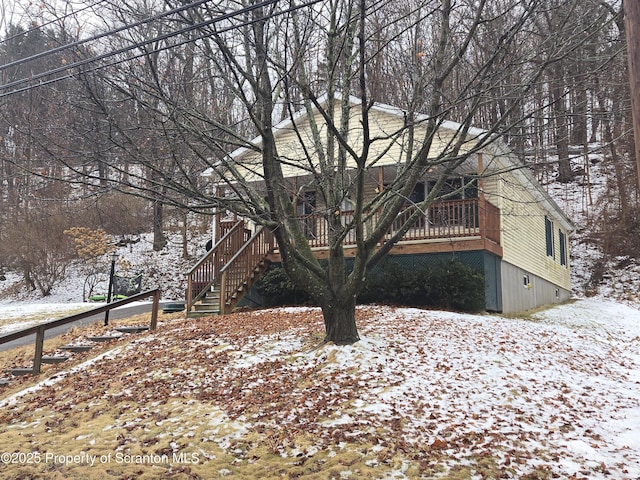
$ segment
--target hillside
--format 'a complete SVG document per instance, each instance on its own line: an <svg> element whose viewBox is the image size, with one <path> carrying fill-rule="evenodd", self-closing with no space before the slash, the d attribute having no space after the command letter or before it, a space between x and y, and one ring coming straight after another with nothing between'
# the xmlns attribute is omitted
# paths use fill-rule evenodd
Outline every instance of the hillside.
<svg viewBox="0 0 640 480"><path fill-rule="evenodd" d="M2 393L0 450L4 453L0 472L3 478L89 479L94 478L369 478L509 478L634 479L640 477L640 393L640 311L593 298L541 312L527 320L375 306L359 308L357 316L363 340L350 347L320 346L322 322L318 309L296 308L256 311L186 322L179 318L164 319L157 332L103 347L102 353L81 357L71 366L46 368L45 379L35 385L30 379Z"/></svg>
<svg viewBox="0 0 640 480"><path fill-rule="evenodd" d="M229 316L186 321L181 314L163 315L157 332L124 338L100 346L60 366L46 366L40 379L22 378L0 391L0 475L6 479L179 478L365 478L388 479L438 478L459 479L501 478L636 479L640 477L640 395L638 391L640 364L640 269L633 257L604 258L591 230L606 189L605 175L593 177L594 203L585 206L583 185L549 183L548 189L577 225L571 251L575 302L515 318L377 306L359 307L358 322L362 340L350 348L321 345L323 326L319 310L312 308L288 308L237 313ZM0 331L57 315L50 310L84 308L85 276L72 268L67 279L44 300L18 287L19 278L11 273L0 285ZM161 285L165 299L180 299L184 289L183 274L203 250L206 236L192 238L192 259L182 259L177 237L161 252L152 252L150 236L141 236L140 241L118 250L132 272L145 272L145 288ZM80 342L86 335L110 332L99 324L45 343L50 354L62 343ZM29 364L32 348L0 354L2 369ZM594 275L594 266L603 264L607 273L600 278ZM128 322L148 322L138 317Z"/></svg>

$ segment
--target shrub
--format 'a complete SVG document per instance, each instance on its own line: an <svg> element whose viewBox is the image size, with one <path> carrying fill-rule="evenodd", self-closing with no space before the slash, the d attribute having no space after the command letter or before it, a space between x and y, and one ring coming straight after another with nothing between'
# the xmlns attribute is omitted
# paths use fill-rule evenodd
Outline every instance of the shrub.
<svg viewBox="0 0 640 480"><path fill-rule="evenodd" d="M456 259L442 262L432 269L424 269L421 278L425 278L423 285L427 304L445 308L469 312L477 312L485 309L485 281L483 272L473 268Z"/></svg>
<svg viewBox="0 0 640 480"><path fill-rule="evenodd" d="M363 288L358 297L358 302L362 304L373 303L412 306L428 306L470 312L482 311L485 307L485 282L483 272L469 266L457 259L439 262L434 266L430 266L415 270L406 268L388 258L377 268L368 274ZM263 298L266 306L298 305L310 302L310 298L305 292L295 287L281 267L273 265L255 286Z"/></svg>
<svg viewBox="0 0 640 480"><path fill-rule="evenodd" d="M482 311L485 307L485 282L483 272L473 268L456 259L443 261L433 266L424 267L418 270L413 270L405 268L393 261L386 261L381 266L370 273L358 298L360 303L380 303L413 306L430 306L472 312Z"/></svg>
<svg viewBox="0 0 640 480"><path fill-rule="evenodd" d="M32 208L28 215L17 216L13 218L11 227L1 239L0 256L10 259L9 266L22 272L26 287L30 290L39 290L43 297L49 296L54 286L65 278L67 267L74 258L73 244L64 233L72 216L60 206L53 205L46 208Z"/></svg>
<svg viewBox="0 0 640 480"><path fill-rule="evenodd" d="M74 242L75 248L77 253L80 258L88 262L94 262L98 259L110 253L114 250L113 244L113 240L103 229L99 228L94 230L86 227L73 227L64 231L64 234L72 238Z"/></svg>
<svg viewBox="0 0 640 480"><path fill-rule="evenodd" d="M394 262L386 260L383 264L368 274L363 288L358 297L359 303L373 303L415 305L420 295L419 280L417 275L414 271L406 269Z"/></svg>
<svg viewBox="0 0 640 480"><path fill-rule="evenodd" d="M309 301L309 296L303 291L295 287L282 267L278 266L271 266L269 270L262 276L256 285L256 289L264 299L265 306L299 305Z"/></svg>

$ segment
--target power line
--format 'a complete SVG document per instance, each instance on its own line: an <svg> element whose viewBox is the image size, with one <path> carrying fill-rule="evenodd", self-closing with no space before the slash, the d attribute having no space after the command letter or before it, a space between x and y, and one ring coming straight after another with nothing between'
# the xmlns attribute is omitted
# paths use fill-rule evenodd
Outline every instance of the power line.
<svg viewBox="0 0 640 480"><path fill-rule="evenodd" d="M163 34L142 42L136 42L133 44L113 51L56 68L0 86L0 89L4 90L22 85L28 82L29 85L0 94L0 98L19 93L35 88L53 83L76 76L76 73L69 73L34 85L33 82L49 76L87 65L142 47L186 33L234 17L277 2L279 0L267 0L258 4L215 17L215 18L194 24L184 28ZM147 54L161 51L194 41L195 39L189 39L173 45L168 45L164 47L155 49L149 52L139 54L131 58L120 60L107 65L98 65L88 70L84 70L85 73L128 61ZM203 3L210 0L205 0L195 3ZM316 2L321 0L313 0L309 5ZM196 39L205 38L201 36Z"/></svg>
<svg viewBox="0 0 640 480"><path fill-rule="evenodd" d="M71 73L40 82L35 85L31 83L45 77L87 65L142 47L208 26L234 17L278 2L278 0L268 0L255 5L221 15L212 19L197 23L184 28L167 33L142 42L137 42L132 45L125 47L94 57L69 64L26 78L15 81L5 85L1 85L0 89L7 89L29 83L29 85L0 94L0 98L19 93L77 76L79 73ZM84 69L81 73L87 73L129 61L149 54L166 50L207 37L210 34L204 34L194 38L190 38L180 42L151 50L125 59L121 59L107 64L94 65L91 69ZM323 0L311 0L302 4L271 14L270 17L286 14L318 3ZM221 33L254 23L259 20L252 20L216 32ZM210 0L202 0L194 3L204 3Z"/></svg>
<svg viewBox="0 0 640 480"><path fill-rule="evenodd" d="M67 44L21 59L9 63L4 65L0 65L0 71L26 63L50 55L57 53L112 35L119 33L128 29L135 28L170 15L181 12L188 9L199 6L212 0L199 0L189 4L155 15L146 18L134 23L125 25L115 29L96 35L92 37Z"/></svg>

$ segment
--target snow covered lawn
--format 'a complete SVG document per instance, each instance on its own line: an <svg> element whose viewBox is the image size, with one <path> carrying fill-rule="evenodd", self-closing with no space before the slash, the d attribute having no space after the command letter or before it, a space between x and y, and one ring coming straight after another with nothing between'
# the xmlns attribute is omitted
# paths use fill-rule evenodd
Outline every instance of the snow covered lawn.
<svg viewBox="0 0 640 480"><path fill-rule="evenodd" d="M223 317L165 323L157 330L78 368L54 372L54 378L41 382L38 388L0 394L0 452L36 452L46 462L0 464L3 479L47 473L48 478L101 478L134 475L138 478L213 478L227 476L234 478L507 478L640 479L640 310L600 299L588 299L544 311L527 320L379 306L360 307L357 316L362 340L352 347L321 346L322 321L319 309L297 308L244 312Z"/></svg>

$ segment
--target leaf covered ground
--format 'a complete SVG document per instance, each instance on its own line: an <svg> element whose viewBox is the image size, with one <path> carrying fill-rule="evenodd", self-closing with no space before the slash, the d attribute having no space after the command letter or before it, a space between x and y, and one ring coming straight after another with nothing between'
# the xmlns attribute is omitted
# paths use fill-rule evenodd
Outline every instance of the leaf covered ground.
<svg viewBox="0 0 640 480"><path fill-rule="evenodd" d="M375 306L359 307L357 315L362 340L349 348L321 344L323 323L320 311L312 308L273 309L194 320L166 317L157 331L109 343L67 365L46 367L41 379L25 378L0 392L0 475L3 479L208 478L401 479L405 478L640 479L640 312L632 308L585 299L522 319Z"/></svg>

